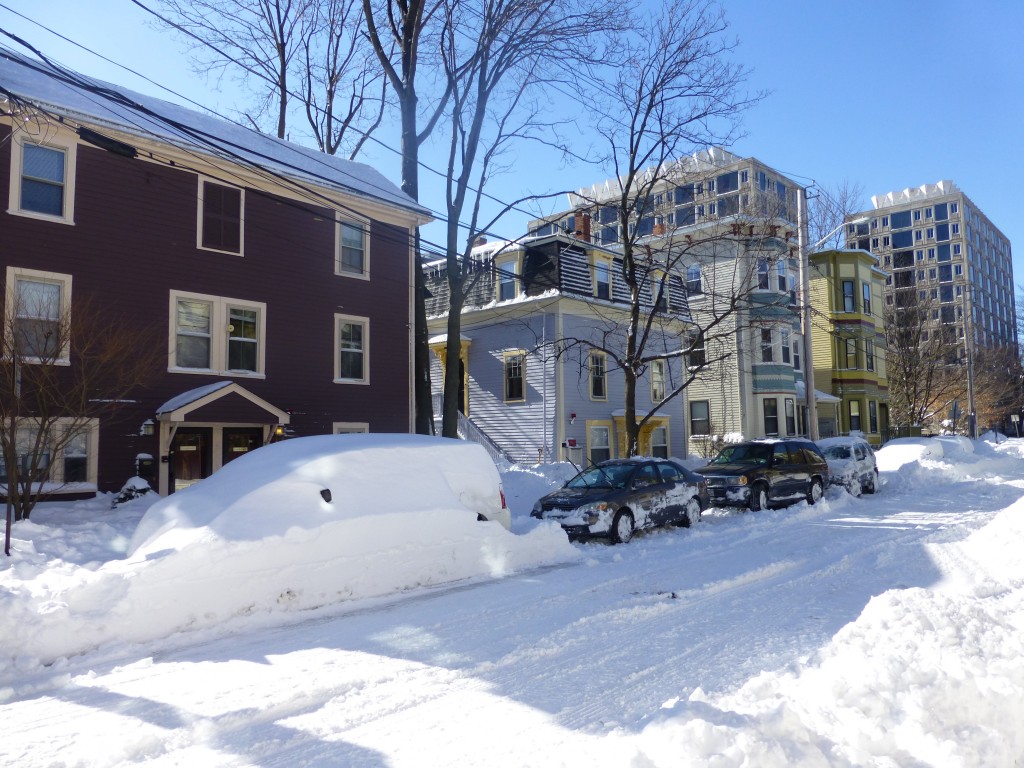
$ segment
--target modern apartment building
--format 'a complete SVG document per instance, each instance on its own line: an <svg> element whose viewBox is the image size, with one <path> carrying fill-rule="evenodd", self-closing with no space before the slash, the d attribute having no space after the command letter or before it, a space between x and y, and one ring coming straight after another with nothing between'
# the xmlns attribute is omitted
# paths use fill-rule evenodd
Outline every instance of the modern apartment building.
<svg viewBox="0 0 1024 768"><path fill-rule="evenodd" d="M670 261L686 282L690 315L700 336L690 358L688 370L697 376L685 389L685 409L690 451L702 452L708 438L734 439L807 433L807 423L801 360L806 360L798 314L798 204L805 192L800 185L755 158L743 158L715 147L678 159L670 169L658 169L662 180L651 186L645 200L636 202L628 233L623 231L616 203L622 200L621 183L615 178L569 195L570 210L531 223L530 234L537 237L562 231L590 244L618 250L624 237L638 235L637 247L683 254Z"/></svg>
<svg viewBox="0 0 1024 768"><path fill-rule="evenodd" d="M891 274L886 280L884 302L892 307L897 291L914 288L918 300L933 303L931 314L935 327L954 328L956 337L961 340L960 359L966 360L970 351L977 348L1008 346L1016 350L1018 346L1011 247L1008 239L951 180L871 197L872 209L847 216L846 247L869 251L877 257L883 270Z"/></svg>

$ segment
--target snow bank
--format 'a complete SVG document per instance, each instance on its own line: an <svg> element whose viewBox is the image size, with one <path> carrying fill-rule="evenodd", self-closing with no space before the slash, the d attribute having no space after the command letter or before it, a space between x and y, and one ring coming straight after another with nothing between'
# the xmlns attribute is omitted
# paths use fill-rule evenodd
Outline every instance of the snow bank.
<svg viewBox="0 0 1024 768"><path fill-rule="evenodd" d="M5 617L0 640L8 664L20 667L80 653L113 641L143 642L177 632L215 626L235 617L299 611L343 601L374 597L465 580L498 578L516 571L578 559L580 555L556 524L535 525L523 535L513 535L495 522L476 522L479 503L500 504L497 472L485 454L486 468L476 464L480 446L452 441L440 455L436 438L376 436L347 443L336 436L293 440L263 448L239 459L206 480L151 505L128 543L122 535L120 549L128 556L86 566L42 558L30 542L16 542L18 561L5 573L0 605ZM431 451L431 461L416 457L425 444ZM31 533L31 522L19 526L18 534ZM320 495L324 487L332 491L330 503Z"/></svg>
<svg viewBox="0 0 1024 768"><path fill-rule="evenodd" d="M1019 765L1024 751L1024 623L1024 502L1023 498L1000 512L990 523L963 541L931 545L944 571L954 576L929 589L890 590L871 599L860 615L811 658L791 669L762 673L732 693L710 699L700 688L684 699L669 701L642 731L639 741L645 765L713 764L717 766L847 766L952 765L976 768ZM884 447L880 454L937 458L931 442L922 441ZM920 466L906 461L898 472L904 480L920 476ZM950 452L966 453L958 442L944 441Z"/></svg>
<svg viewBox="0 0 1024 768"><path fill-rule="evenodd" d="M915 437L893 439L888 442L876 452L877 465L880 472L893 472L908 463L925 459L938 460L944 455L943 444L933 438Z"/></svg>

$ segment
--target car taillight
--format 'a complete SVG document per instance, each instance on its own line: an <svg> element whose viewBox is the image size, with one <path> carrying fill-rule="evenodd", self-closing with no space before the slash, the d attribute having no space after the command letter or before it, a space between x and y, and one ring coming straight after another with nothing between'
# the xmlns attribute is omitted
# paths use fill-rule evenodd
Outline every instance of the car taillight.
<svg viewBox="0 0 1024 768"><path fill-rule="evenodd" d="M504 492L503 487L499 484L499 492L501 500L501 509L507 509L506 501Z"/></svg>

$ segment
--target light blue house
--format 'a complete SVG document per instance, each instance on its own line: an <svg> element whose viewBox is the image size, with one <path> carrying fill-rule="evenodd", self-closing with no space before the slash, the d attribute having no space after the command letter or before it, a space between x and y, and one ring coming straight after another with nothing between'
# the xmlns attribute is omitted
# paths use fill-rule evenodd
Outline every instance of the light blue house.
<svg viewBox="0 0 1024 768"><path fill-rule="evenodd" d="M511 243L484 243L474 249L469 291L461 319L461 352L460 433L489 444L510 460L525 462L571 460L579 465L625 455L625 380L615 356L625 345L627 290L620 276L619 254L562 231ZM677 354L688 326L686 290L681 277L669 274L647 348L647 356L666 355L665 359L651 360L637 385L636 402L637 417L651 416L640 432L640 452L648 456L686 456L685 411L683 395L670 396L682 382L683 362ZM432 366L435 414L439 421L446 349L448 293L444 262L426 265L431 348L435 354Z"/></svg>

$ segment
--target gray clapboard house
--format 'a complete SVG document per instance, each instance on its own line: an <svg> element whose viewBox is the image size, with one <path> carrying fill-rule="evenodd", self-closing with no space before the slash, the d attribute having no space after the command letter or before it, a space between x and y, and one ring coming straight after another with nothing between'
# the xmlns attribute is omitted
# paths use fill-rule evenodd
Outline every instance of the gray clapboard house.
<svg viewBox="0 0 1024 768"><path fill-rule="evenodd" d="M461 318L460 434L488 444L509 460L535 462L566 460L589 463L625 454L624 378L612 355L583 345L566 347L566 339L589 339L606 347L621 348L625 342L627 288L621 279L620 256L614 251L561 232L514 242L481 243L474 248L467 300ZM683 372L681 359L652 362L637 385L636 409L639 417L659 407L640 433L640 448L643 455L686 456L685 407L682 397L663 402ZM428 289L427 310L433 353L432 380L436 418L440 418L447 335L448 288L444 261L424 265ZM678 275L671 275L651 350L679 351L689 321L685 285Z"/></svg>

